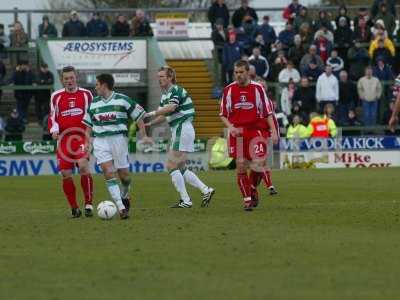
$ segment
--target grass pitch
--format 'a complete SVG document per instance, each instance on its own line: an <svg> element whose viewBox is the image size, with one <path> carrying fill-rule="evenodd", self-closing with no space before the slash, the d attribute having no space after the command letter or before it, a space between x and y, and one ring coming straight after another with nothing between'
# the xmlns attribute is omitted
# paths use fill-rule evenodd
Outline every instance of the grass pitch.
<svg viewBox="0 0 400 300"><path fill-rule="evenodd" d="M217 191L210 208L200 209L200 196L196 190L188 189L196 205L193 209L168 209L178 199L167 174L134 175L134 212L130 220L69 219L69 211L60 189L59 177L40 177L0 178L0 299L53 299L255 299L364 299L400 299L400 189L399 169L355 169L341 170L276 171L273 178L280 195L272 198L262 191L262 203L258 209L249 213L243 211L233 172L212 172L199 174L205 181L215 187ZM96 177L95 195L96 203L109 198L102 177Z"/></svg>

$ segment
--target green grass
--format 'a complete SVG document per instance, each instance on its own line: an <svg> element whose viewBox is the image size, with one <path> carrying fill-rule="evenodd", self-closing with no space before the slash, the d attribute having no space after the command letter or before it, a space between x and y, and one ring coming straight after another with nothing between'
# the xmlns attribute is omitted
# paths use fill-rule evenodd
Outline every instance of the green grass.
<svg viewBox="0 0 400 300"><path fill-rule="evenodd" d="M59 177L42 177L0 178L0 299L8 300L17 299L141 299L346 299L400 299L400 188L399 169L354 169L338 170L276 171L274 180L280 194L273 198L262 192L263 200L259 209L250 213L243 212L234 174L230 172L212 172L199 174L205 181L217 188L217 194L210 208L200 209L200 194L189 188L196 207L190 210L167 209L177 198L167 174L133 175L135 185L133 193L135 200L133 217L127 221L91 219L69 220L69 211L60 189ZM102 178L96 176L95 197L97 202L108 198Z"/></svg>

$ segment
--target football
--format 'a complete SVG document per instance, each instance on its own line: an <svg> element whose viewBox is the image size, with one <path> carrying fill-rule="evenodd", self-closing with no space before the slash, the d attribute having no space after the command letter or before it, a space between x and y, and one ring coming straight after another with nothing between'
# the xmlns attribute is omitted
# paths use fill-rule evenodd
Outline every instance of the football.
<svg viewBox="0 0 400 300"><path fill-rule="evenodd" d="M112 219L117 212L117 210L116 205L112 202L107 200L100 203L99 204L97 207L97 213L99 217L100 218L106 220Z"/></svg>

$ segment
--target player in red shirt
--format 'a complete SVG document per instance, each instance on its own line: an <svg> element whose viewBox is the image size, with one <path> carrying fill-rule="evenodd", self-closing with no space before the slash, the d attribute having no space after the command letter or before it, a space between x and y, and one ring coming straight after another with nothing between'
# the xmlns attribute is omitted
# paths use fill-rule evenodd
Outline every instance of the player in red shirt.
<svg viewBox="0 0 400 300"><path fill-rule="evenodd" d="M261 177L266 183L268 179L266 172L267 140L269 130L274 144L278 143L278 134L274 125L272 104L268 99L263 86L250 80L249 75L249 64L245 61L241 60L235 63L234 72L236 81L229 85L224 89L220 113L221 119L229 131L229 152L230 156L236 159L237 171L237 183L243 196L245 210L251 210L255 206L252 198L251 183L251 179L248 173L249 169L254 173L258 173L256 177Z"/></svg>
<svg viewBox="0 0 400 300"><path fill-rule="evenodd" d="M86 136L85 133L85 126L82 122L83 117L93 98L91 91L78 87L77 82L77 72L72 66L63 68L61 75L64 88L54 92L51 96L50 105L50 111L48 121L48 127L53 139L57 141L57 155L58 167L62 176L62 187L71 209L73 218L80 218L81 212L76 197L76 188L72 176L74 167L78 167L81 178L81 186L84 194L85 202L85 215L89 217L93 216L93 208L92 204L93 192L93 180L89 168L89 154L85 147Z"/></svg>

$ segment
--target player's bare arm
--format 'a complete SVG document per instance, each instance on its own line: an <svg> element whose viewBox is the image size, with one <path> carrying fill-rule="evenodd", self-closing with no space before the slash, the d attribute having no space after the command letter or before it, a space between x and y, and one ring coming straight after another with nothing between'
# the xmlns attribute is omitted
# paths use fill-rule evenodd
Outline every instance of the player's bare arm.
<svg viewBox="0 0 400 300"><path fill-rule="evenodd" d="M165 121L166 121L166 117L162 115L160 116L158 116L152 120L148 121L150 122L145 123L145 126L148 127L155 125L156 125Z"/></svg>
<svg viewBox="0 0 400 300"><path fill-rule="evenodd" d="M275 126L272 114L267 117L267 121L269 126L270 129L271 127L271 137L273 144L277 144L279 141L279 137L277 132Z"/></svg>
<svg viewBox="0 0 400 300"><path fill-rule="evenodd" d="M153 140L147 135L145 123L144 123L143 119L139 119L141 120L137 121L137 125L139 129L139 132L141 139L142 142L148 144L152 144L153 142Z"/></svg>
<svg viewBox="0 0 400 300"><path fill-rule="evenodd" d="M400 111L400 93L397 97L392 114L388 124L391 131L394 132L395 130L395 128L398 122L398 115Z"/></svg>
<svg viewBox="0 0 400 300"><path fill-rule="evenodd" d="M220 117L225 126L227 127L230 134L235 137L240 135L241 131L232 124L229 121L226 117L222 116Z"/></svg>
<svg viewBox="0 0 400 300"><path fill-rule="evenodd" d="M177 109L178 105L179 104L172 104L172 103L165 106L154 111L150 112L145 115L145 117L153 117L164 116L175 111Z"/></svg>

